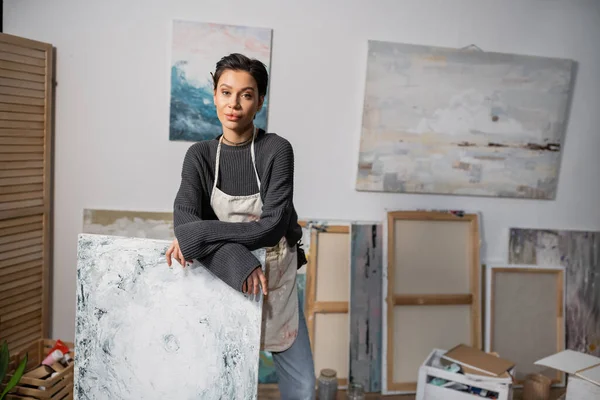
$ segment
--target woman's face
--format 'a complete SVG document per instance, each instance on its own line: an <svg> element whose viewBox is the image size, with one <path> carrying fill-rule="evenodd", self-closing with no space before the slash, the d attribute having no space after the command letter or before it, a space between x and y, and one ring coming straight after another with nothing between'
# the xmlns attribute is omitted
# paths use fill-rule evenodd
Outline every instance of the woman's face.
<svg viewBox="0 0 600 400"><path fill-rule="evenodd" d="M220 77L214 95L214 101L216 108L218 117L223 126L224 130L230 130L238 133L242 133L249 128L253 121L255 114L259 111L262 106L264 98L259 96L256 81L248 72L231 70L225 70Z"/></svg>

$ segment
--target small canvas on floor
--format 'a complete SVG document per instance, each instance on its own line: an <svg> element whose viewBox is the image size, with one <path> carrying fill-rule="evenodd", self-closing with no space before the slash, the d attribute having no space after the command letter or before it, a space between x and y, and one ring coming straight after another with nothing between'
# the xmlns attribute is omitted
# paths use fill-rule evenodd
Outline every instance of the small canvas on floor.
<svg viewBox="0 0 600 400"><path fill-rule="evenodd" d="M565 346L564 309L565 309L564 286L565 267L513 264L509 265L488 265L486 269L486 290L485 351L497 353L515 363L515 384L522 385L529 374L542 374L551 379L553 385L564 386L565 382L564 376L556 371L536 365L535 361L550 354L564 350Z"/></svg>
<svg viewBox="0 0 600 400"><path fill-rule="evenodd" d="M91 400L147 398L158 399L256 399L257 394L262 305L262 297L247 296L231 288L198 263L182 268L176 261L172 269L166 265L165 254L170 241L83 234L79 236L78 251L76 331L76 363L74 377L74 398ZM258 250L254 253L264 266L264 250Z"/></svg>

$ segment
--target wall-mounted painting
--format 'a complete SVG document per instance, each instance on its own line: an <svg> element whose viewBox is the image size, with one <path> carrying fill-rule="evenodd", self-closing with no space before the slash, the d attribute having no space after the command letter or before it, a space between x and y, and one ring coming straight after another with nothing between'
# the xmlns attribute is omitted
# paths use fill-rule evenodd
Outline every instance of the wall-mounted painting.
<svg viewBox="0 0 600 400"><path fill-rule="evenodd" d="M223 57L232 53L240 53L260 61L270 70L272 29L175 20L172 27L170 112L169 139L175 141L199 141L213 139L222 133L213 100L213 86L211 74L215 69L216 63ZM268 94L261 110L256 116L255 125L263 129L267 129Z"/></svg>
<svg viewBox="0 0 600 400"><path fill-rule="evenodd" d="M509 263L520 264L533 264L541 266L558 265L565 267L566 271L566 311L565 320L567 349L573 350L593 355L600 356L600 232L593 232L558 230L513 229L510 230L509 255Z"/></svg>
<svg viewBox="0 0 600 400"><path fill-rule="evenodd" d="M572 90L574 64L571 60L375 41L369 41L362 127L356 189L360 191L462 195L537 199L554 199L556 195L561 155Z"/></svg>

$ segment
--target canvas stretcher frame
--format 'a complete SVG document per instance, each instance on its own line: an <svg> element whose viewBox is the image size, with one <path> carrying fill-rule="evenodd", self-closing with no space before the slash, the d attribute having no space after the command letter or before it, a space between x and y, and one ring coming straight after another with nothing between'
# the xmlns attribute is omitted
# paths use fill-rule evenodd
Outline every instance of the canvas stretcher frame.
<svg viewBox="0 0 600 400"><path fill-rule="evenodd" d="M344 301L323 301L318 298L319 252L323 252L329 249L319 248L319 238L323 234L346 235L349 249L348 250L348 257L350 257L350 224L338 224L334 225L322 224L316 224L308 221L302 225L310 230L310 248L308 256L308 263L306 273L306 286L305 309L306 319L313 356L315 360L315 375L319 374L317 357L316 356L318 331L317 326L317 319L322 316L345 315L349 318L349 305L350 297L349 288L347 293L348 299ZM348 383L347 375L350 368L347 368L343 371L337 370L339 387L344 388ZM345 276L349 287L350 276L350 264L348 259L347 272ZM349 321L345 330L341 334L345 333L349 342ZM342 357L345 357L345 361L349 366L349 351ZM335 360L336 363L341 360Z"/></svg>
<svg viewBox="0 0 600 400"><path fill-rule="evenodd" d="M426 355L413 355L415 380L399 381L394 379L396 364L405 361L404 357L395 355L396 348L403 343L395 335L395 310L402 306L404 310L414 311L418 307L428 311L432 315L442 316L446 313L460 311L461 316L468 320L468 329L461 333L457 328L454 333L451 326L442 325L436 327L442 332L448 330L467 344L478 348L482 346L480 293L479 228L479 215L461 212L433 211L387 211L384 228L383 297L383 321L382 394L401 394L416 393L417 385L418 369ZM465 247L462 256L464 260L457 262L462 270L456 273L454 281L463 287L462 291L443 293L433 291L420 293L398 292L395 287L397 255L395 226L397 222L417 223L423 223L423 229L427 229L427 224L434 222L436 227L455 228L459 225L438 225L443 224L461 223L466 225L459 227L464 231L462 239ZM443 348L439 339L432 338L431 343L423 347L434 348ZM416 243L424 247L433 246L428 237L424 237ZM447 348L458 343L446 343ZM467 282L457 278L459 273ZM443 272L443 266L437 270ZM405 326L415 323L411 321ZM402 355L402 347L398 349ZM404 352L409 352L406 346ZM420 311L420 315L427 314ZM431 319L427 323L432 324Z"/></svg>
<svg viewBox="0 0 600 400"><path fill-rule="evenodd" d="M554 307L556 314L555 330L556 328L555 348L549 350L549 354L557 353L565 349L566 344L565 331L565 318L564 318L566 306L565 289L566 287L565 268L560 266L546 266L511 264L506 265L490 265L486 266L485 275L486 297L485 295L485 352L502 352L494 346L494 340L496 336L495 301L497 277L499 273L524 274L542 274L555 275L556 302ZM563 387L566 383L566 376L557 370L555 376L551 381L553 386L558 387ZM522 321L512 321L508 323L513 329L522 325ZM521 387L524 383L524 379L515 379L515 387ZM519 365L517 365L515 370L519 371ZM521 279L526 277L523 275Z"/></svg>

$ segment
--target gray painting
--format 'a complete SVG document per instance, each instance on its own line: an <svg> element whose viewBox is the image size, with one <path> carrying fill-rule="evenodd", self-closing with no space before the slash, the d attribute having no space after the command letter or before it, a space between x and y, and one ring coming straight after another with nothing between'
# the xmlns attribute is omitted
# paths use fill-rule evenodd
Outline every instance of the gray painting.
<svg viewBox="0 0 600 400"><path fill-rule="evenodd" d="M164 258L169 241L99 235L80 234L78 244L77 292L74 388L75 399L113 400L128 399L257 399L259 352L260 347L262 296L247 296L231 288L197 262L184 268L177 264L169 269ZM253 252L264 266L264 249Z"/></svg>
<svg viewBox="0 0 600 400"><path fill-rule="evenodd" d="M555 199L562 146L571 94L574 63L569 60L374 41L369 41L360 149L356 186L357 190L414 193L426 193L545 199Z"/></svg>
<svg viewBox="0 0 600 400"><path fill-rule="evenodd" d="M382 224L351 224L350 291L350 363L349 374L351 383L361 383L367 392L381 392L382 321L383 228Z"/></svg>
<svg viewBox="0 0 600 400"><path fill-rule="evenodd" d="M566 267L566 333L567 349L600 356L600 232L596 232L520 229L512 228L510 232L509 251L509 264L533 264L543 266L560 265Z"/></svg>

